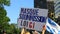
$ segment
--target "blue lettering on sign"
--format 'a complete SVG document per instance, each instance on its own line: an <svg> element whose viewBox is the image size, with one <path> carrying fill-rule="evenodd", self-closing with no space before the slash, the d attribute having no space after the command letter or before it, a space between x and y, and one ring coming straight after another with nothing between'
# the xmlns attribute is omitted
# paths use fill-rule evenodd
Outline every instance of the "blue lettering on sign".
<svg viewBox="0 0 60 34"><path fill-rule="evenodd" d="M34 16L22 14L20 14L20 19L29 20L40 22L46 22L46 17L40 16Z"/></svg>
<svg viewBox="0 0 60 34"><path fill-rule="evenodd" d="M27 8L29 9L25 8L21 8L21 11L19 19L20 17L20 19L29 20L40 22L46 22L46 17L40 16L38 16L38 10L40 9L31 9Z"/></svg>
<svg viewBox="0 0 60 34"><path fill-rule="evenodd" d="M21 8L21 14L24 13L22 14L33 15L38 15L38 10L40 9L31 9Z"/></svg>

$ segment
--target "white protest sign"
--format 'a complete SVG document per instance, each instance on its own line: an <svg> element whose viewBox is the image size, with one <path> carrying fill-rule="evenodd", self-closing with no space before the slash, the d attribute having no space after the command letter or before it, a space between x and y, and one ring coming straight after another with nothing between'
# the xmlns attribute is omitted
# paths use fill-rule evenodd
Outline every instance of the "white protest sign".
<svg viewBox="0 0 60 34"><path fill-rule="evenodd" d="M47 9L43 9L35 8L34 9L30 8L21 8L21 11L19 15L20 15L18 21L18 27L22 28L24 26L28 29L37 30L38 31L42 31L42 27L46 24L47 14L48 16L48 10Z"/></svg>

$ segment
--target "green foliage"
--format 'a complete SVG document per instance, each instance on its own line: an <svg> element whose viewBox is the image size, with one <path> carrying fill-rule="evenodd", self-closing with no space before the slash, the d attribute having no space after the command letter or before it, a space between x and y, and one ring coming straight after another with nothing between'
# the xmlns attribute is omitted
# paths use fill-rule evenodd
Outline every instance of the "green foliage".
<svg viewBox="0 0 60 34"><path fill-rule="evenodd" d="M5 5L8 6L10 5L10 0L0 0L0 33L3 33L3 30L6 30L6 32L9 28L9 23L8 23L10 20L8 16L7 18L7 13L5 9L4 8Z"/></svg>
<svg viewBox="0 0 60 34"><path fill-rule="evenodd" d="M7 14L5 9L1 7L0 8L0 18L2 18L6 16Z"/></svg>
<svg viewBox="0 0 60 34"><path fill-rule="evenodd" d="M5 5L9 6L10 4L10 0L0 0L0 6Z"/></svg>
<svg viewBox="0 0 60 34"><path fill-rule="evenodd" d="M48 10L48 17L52 19L53 20L55 20L55 16L54 9L52 8Z"/></svg>
<svg viewBox="0 0 60 34"><path fill-rule="evenodd" d="M19 34L20 30L16 27L18 25L14 24L10 24L10 28L8 33L8 30L7 33L15 34Z"/></svg>
<svg viewBox="0 0 60 34"><path fill-rule="evenodd" d="M19 34L20 30L16 27L18 25L14 24L10 24L8 23L10 20L8 16L7 18L7 13L5 9L4 8L5 4L6 6L10 6L10 0L0 0L0 34L2 34L4 30L5 31L6 31L7 34Z"/></svg>

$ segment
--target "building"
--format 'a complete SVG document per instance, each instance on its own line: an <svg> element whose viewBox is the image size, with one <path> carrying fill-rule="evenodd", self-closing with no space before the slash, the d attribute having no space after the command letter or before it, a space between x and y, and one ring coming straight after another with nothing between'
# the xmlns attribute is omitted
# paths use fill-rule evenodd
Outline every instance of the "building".
<svg viewBox="0 0 60 34"><path fill-rule="evenodd" d="M54 3L55 14L55 18L56 18L59 25L60 25L60 0L56 0L54 1L55 5Z"/></svg>
<svg viewBox="0 0 60 34"><path fill-rule="evenodd" d="M38 8L47 9L47 4L46 0L34 0L34 8Z"/></svg>
<svg viewBox="0 0 60 34"><path fill-rule="evenodd" d="M60 16L60 0L56 0L54 1L55 5L54 3L55 11L55 18L59 18L57 17Z"/></svg>
<svg viewBox="0 0 60 34"><path fill-rule="evenodd" d="M54 20L54 1L52 0L34 0L34 8L37 8L48 9L48 17Z"/></svg>

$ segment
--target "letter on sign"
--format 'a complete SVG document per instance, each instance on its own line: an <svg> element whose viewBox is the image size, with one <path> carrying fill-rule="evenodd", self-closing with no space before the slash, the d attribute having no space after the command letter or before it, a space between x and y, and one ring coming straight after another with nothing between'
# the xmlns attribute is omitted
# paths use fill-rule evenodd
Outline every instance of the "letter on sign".
<svg viewBox="0 0 60 34"><path fill-rule="evenodd" d="M29 28L34 28L35 23L29 22Z"/></svg>

